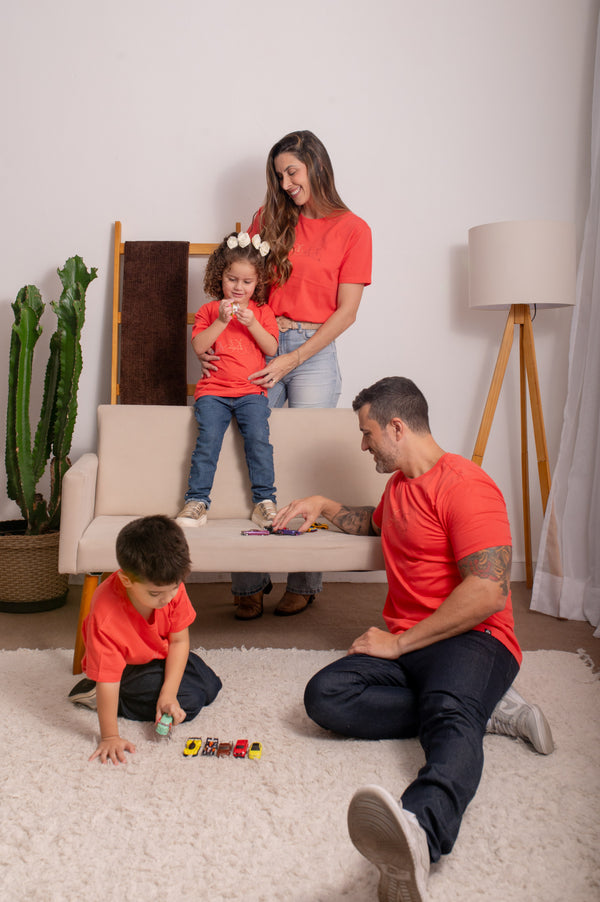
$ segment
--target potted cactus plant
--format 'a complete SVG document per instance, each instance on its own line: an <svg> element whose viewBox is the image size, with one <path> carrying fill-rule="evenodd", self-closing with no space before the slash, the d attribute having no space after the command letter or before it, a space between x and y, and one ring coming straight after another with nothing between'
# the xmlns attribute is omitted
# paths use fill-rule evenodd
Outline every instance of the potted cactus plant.
<svg viewBox="0 0 600 902"><path fill-rule="evenodd" d="M42 332L40 321L45 305L36 286L28 285L20 290L13 305L14 317L10 344L6 447L5 456L8 494L19 506L23 519L0 523L0 547L3 563L0 579L0 611L40 611L60 606L66 599L69 578L58 574L57 563L62 479L70 465L69 456L77 412L77 393L82 364L80 339L85 317L85 297L88 286L98 273L95 268L88 270L80 256L74 256L67 260L62 270L57 270L63 289L59 300L50 303L57 317L56 329L51 338L40 415L33 443L30 416L30 401L34 348ZM49 466L50 470L50 491L47 501L38 490L38 484Z"/></svg>

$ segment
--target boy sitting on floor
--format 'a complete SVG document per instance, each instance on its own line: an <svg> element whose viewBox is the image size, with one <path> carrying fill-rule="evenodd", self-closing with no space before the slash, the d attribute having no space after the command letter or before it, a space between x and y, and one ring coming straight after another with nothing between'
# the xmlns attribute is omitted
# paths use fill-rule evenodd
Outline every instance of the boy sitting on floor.
<svg viewBox="0 0 600 902"><path fill-rule="evenodd" d="M189 550L182 529L173 519L158 515L140 518L127 524L116 538L116 554L120 569L100 584L93 597L90 612L83 624L85 651L82 667L86 675L69 694L70 701L97 710L100 730L100 741L89 761L99 757L103 764L109 759L115 764L126 761L125 752L135 753L135 746L119 735L118 716L133 720L158 722L163 714L172 716L174 725L195 717L203 707L214 700L222 685L221 680L189 647L189 626L195 618L195 612L182 582L190 572Z"/></svg>

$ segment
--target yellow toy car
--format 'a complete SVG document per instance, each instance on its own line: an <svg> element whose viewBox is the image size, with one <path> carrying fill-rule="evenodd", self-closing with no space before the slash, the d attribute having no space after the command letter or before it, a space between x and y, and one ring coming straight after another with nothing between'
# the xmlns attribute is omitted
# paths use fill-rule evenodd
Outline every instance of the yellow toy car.
<svg viewBox="0 0 600 902"><path fill-rule="evenodd" d="M260 759L262 754L262 744L259 742L252 742L252 743L248 752L248 757L254 759Z"/></svg>
<svg viewBox="0 0 600 902"><path fill-rule="evenodd" d="M184 757L193 757L197 756L199 752L201 747L202 741L200 737L191 737L187 739L183 752Z"/></svg>

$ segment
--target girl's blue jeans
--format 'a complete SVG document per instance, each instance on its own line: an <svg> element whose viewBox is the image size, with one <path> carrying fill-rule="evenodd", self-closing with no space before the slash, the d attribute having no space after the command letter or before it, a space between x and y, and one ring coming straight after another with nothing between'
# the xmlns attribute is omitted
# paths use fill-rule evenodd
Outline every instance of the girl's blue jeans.
<svg viewBox="0 0 600 902"><path fill-rule="evenodd" d="M494 707L510 686L519 669L517 661L508 649L490 634L470 631L391 660L362 655L347 655L324 668L310 680L305 690L304 702L307 713L321 727L349 737L378 740L418 737L425 753L425 763L401 797L403 808L414 813L427 835L431 860L436 861L451 850L458 834L463 813L477 790L483 767L483 736Z"/></svg>
<svg viewBox="0 0 600 902"><path fill-rule="evenodd" d="M251 394L239 397L202 396L195 401L194 410L198 426L198 435L192 456L186 501L194 500L203 502L210 508L210 494L225 432L234 415L244 442L245 456L249 473L254 504L266 500L275 501L273 450L270 443L268 419L270 411L267 399L264 395Z"/></svg>
<svg viewBox="0 0 600 902"><path fill-rule="evenodd" d="M268 399L270 408L283 407L287 401L289 407L324 408L336 407L341 391L341 379L335 343L331 343L327 347L293 370L269 391ZM232 593L237 596L251 595L267 588L270 584L269 573L232 573ZM289 573L287 581L287 590L296 594L309 595L318 594L322 589L322 573ZM314 330L290 330L279 333L278 355L293 352L308 340L314 334ZM307 442L307 454L310 454L310 442ZM318 436L313 436L314 441L318 441ZM290 499L282 499L287 503Z"/></svg>

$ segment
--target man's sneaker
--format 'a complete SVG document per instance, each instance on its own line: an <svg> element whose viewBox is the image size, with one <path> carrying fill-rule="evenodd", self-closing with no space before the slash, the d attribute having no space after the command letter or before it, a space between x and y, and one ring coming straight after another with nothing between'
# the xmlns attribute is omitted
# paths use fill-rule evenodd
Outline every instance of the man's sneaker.
<svg viewBox="0 0 600 902"><path fill-rule="evenodd" d="M176 521L182 526L190 526L199 527L205 525L207 518L207 508L205 502L192 500L187 502L183 508L176 516Z"/></svg>
<svg viewBox="0 0 600 902"><path fill-rule="evenodd" d="M348 827L351 839L358 851L375 865L381 871L377 897L382 902L425 902L427 895L426 888L430 865L430 858L426 834L414 814L405 810L385 789L375 785L368 785L358 790L351 800L348 811Z"/></svg>
<svg viewBox="0 0 600 902"><path fill-rule="evenodd" d="M497 704L487 725L486 732L506 735L524 740L530 743L538 753L546 755L554 752L554 743L550 727L543 713L539 707L528 703L511 686Z"/></svg>
<svg viewBox="0 0 600 902"><path fill-rule="evenodd" d="M277 511L275 504L270 500L265 500L256 504L252 513L251 520L261 528L270 528Z"/></svg>
<svg viewBox="0 0 600 902"><path fill-rule="evenodd" d="M84 706L92 710L97 710L96 699L96 682L87 678L83 678L73 688L69 694L68 699L74 704Z"/></svg>

